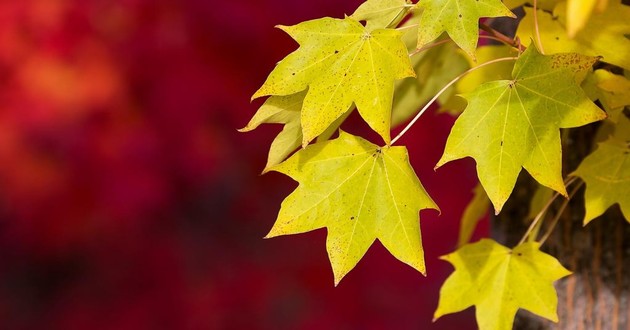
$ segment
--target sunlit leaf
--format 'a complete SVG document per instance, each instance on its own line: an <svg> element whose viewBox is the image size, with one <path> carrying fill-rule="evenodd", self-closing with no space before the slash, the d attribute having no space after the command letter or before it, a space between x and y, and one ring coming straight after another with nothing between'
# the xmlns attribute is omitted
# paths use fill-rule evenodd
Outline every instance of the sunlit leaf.
<svg viewBox="0 0 630 330"><path fill-rule="evenodd" d="M512 250L488 239L484 239L476 243L466 245L453 253L442 257L456 268L441 287L439 304L434 316L435 319L447 314L461 311L474 305L477 322L480 330L511 330L517 309L522 308L557 323L557 296L553 282L570 274L554 257L540 251L538 242L525 243L516 247Z"/></svg>
<svg viewBox="0 0 630 330"><path fill-rule="evenodd" d="M279 62L260 89L254 94L253 98L269 95L288 95L308 89L301 112L301 121L303 137L302 145L305 145L323 132L349 109L354 101L360 114L370 126L389 144L390 138L391 107L395 80L415 76L404 44L401 40L401 32L390 29L367 30L357 21L351 18L339 19L324 18L304 22L294 26L279 26L301 45L298 49Z"/></svg>
<svg viewBox="0 0 630 330"><path fill-rule="evenodd" d="M566 191L561 173L562 160L559 128L581 126L605 118L605 113L589 100L576 82L575 75L581 71L586 70L594 63L596 59L576 54L563 54L551 56L543 56L531 44L515 64L511 80L503 80L484 83L474 91L464 96L468 102L467 108L457 120L451 131L442 157L436 165L438 167L450 161L466 157L473 157L477 163L477 171L480 181L498 213L511 193L521 168L525 168L538 182L565 195Z"/></svg>
<svg viewBox="0 0 630 330"><path fill-rule="evenodd" d="M502 16L517 17L499 0L478 0L474 1L466 0L428 0L424 1L420 1L418 5L424 10L420 16L418 30L418 48L422 47L439 37L444 31L448 34L452 40L470 56L474 58L474 51L477 45L479 33L479 19L483 17L498 17Z"/></svg>
<svg viewBox="0 0 630 330"><path fill-rule="evenodd" d="M604 12L593 14L588 24L571 38L567 35L566 24L566 3L560 3L554 10L553 14L540 10L537 15L541 40L546 53L574 52L592 56L602 56L604 61L621 67L630 70L630 40L625 36L630 34L630 6L623 5L616 1L610 3ZM526 15L518 26L517 35L523 40L530 40L534 35L534 22L532 9L525 7Z"/></svg>
<svg viewBox="0 0 630 330"><path fill-rule="evenodd" d="M271 169L290 176L300 183L297 189L284 200L277 220L267 237L307 232L326 227L328 232L326 245L336 284L356 265L377 238L396 258L425 274L424 254L421 240L418 213L423 208L438 208L425 191L409 163L406 148L398 146L381 148L363 139L341 131L339 138L309 146L299 151L283 163Z"/></svg>
<svg viewBox="0 0 630 330"><path fill-rule="evenodd" d="M618 124L614 135L598 145L597 149L584 159L578 168L573 174L583 179L586 185L585 194L585 206L586 212L583 220L585 225L602 214L612 205L618 204L626 220L630 222L630 120L623 116Z"/></svg>
<svg viewBox="0 0 630 330"><path fill-rule="evenodd" d="M367 0L357 8L355 12L350 16L359 21L366 21L366 28L371 31L371 30L388 27L401 18L407 10L409 6L408 2L405 0Z"/></svg>

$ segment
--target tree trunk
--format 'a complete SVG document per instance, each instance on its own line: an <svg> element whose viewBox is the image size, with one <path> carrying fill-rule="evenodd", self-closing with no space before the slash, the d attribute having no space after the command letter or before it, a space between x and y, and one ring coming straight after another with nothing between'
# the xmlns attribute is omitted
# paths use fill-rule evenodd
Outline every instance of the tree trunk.
<svg viewBox="0 0 630 330"><path fill-rule="evenodd" d="M551 235L541 249L555 257L574 274L555 282L558 293L558 311L559 323L554 323L522 310L518 312L513 329L630 329L630 277L626 275L630 272L630 225L623 217L617 205L613 206L602 216L594 220L587 227L582 226L584 211L583 186L577 193L566 208ZM537 185L528 175L524 174L520 177L512 196L501 214L492 223L493 236L508 246L514 246L522 236L528 225L525 221L527 216L529 201ZM567 144L563 150L565 175L575 169L581 160L591 149L591 142L595 132L595 124L572 131L570 137L563 142ZM553 214L563 199L559 197L554 208L550 209L549 213ZM551 217L547 216L540 233L547 232L545 227Z"/></svg>

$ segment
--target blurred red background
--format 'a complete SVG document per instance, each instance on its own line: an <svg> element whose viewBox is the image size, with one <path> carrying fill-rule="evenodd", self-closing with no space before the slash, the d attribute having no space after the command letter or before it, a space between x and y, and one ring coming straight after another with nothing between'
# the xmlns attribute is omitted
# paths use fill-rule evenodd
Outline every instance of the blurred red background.
<svg viewBox="0 0 630 330"><path fill-rule="evenodd" d="M475 327L472 310L430 322L438 300L438 288L453 268L436 257L454 250L459 217L470 196L474 178L473 162L458 162L433 172L453 120L447 115L428 114L404 139L421 180L443 211L422 211L422 229L427 258L428 278L396 260L377 242L355 269L335 289L325 250L325 231L268 240L261 239L271 227L283 199L297 184L274 172L260 177L269 144L281 127L268 125L250 133L238 133L262 101L249 102L250 96L262 83L274 64L296 47L295 43L273 25L288 25L323 16L343 17L359 5L359 0L284 1L132 0L34 0L0 1L0 329L416 329L463 329ZM348 130L366 131L364 122L352 117Z"/></svg>

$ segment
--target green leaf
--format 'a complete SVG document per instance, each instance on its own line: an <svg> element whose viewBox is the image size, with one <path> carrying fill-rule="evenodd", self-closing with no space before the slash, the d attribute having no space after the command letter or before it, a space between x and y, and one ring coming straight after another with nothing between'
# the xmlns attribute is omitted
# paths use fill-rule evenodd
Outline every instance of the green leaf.
<svg viewBox="0 0 630 330"><path fill-rule="evenodd" d="M418 31L418 41L417 48L421 48L437 38L444 32L448 33L452 40L470 56L475 57L474 51L477 45L479 34L478 22L481 17L497 17L502 16L517 17L499 0L478 0L474 1L466 0L428 0L419 2L419 6L424 10L420 16Z"/></svg>
<svg viewBox="0 0 630 330"><path fill-rule="evenodd" d="M589 100L575 81L575 75L594 64L595 59L576 54L541 55L532 44L521 56L515 64L511 80L494 81L482 84L474 92L464 95L469 105L455 123L448 138L444 153L436 168L450 161L471 156L477 163L477 170L480 181L498 213L511 193L522 166L540 183L567 196L561 173L562 160L559 128L578 127L605 118L605 113Z"/></svg>
<svg viewBox="0 0 630 330"><path fill-rule="evenodd" d="M612 1L604 12L594 14L587 25L575 35L572 39L568 37L566 29L566 3L559 3L552 14L542 11L537 12L540 35L544 49L547 53L574 52L592 56L602 56L604 61L621 67L630 71L630 40L626 37L630 32L630 6L623 5L616 1ZM518 26L517 35L521 40L528 40L534 37L534 30L533 9L525 7L526 15Z"/></svg>
<svg viewBox="0 0 630 330"><path fill-rule="evenodd" d="M271 169L290 176L300 183L297 189L283 201L281 209L275 224L267 237L307 232L326 227L328 231L327 250L332 266L336 285L359 261L377 238L398 259L425 274L425 267L418 215L420 209L437 208L422 186L409 163L406 147L397 146L381 148L363 139L341 131L338 139L317 143L299 151L283 163Z"/></svg>
<svg viewBox="0 0 630 330"><path fill-rule="evenodd" d="M489 239L484 239L476 243L466 245L453 253L441 258L456 267L454 273L449 276L441 288L439 304L434 316L435 320L443 315L461 311L473 305L476 305L476 318L480 330L511 329L517 309L522 308L557 323L557 295L552 282L570 274L555 258L539 250L539 243L535 242L522 244L511 250Z"/></svg>
<svg viewBox="0 0 630 330"><path fill-rule="evenodd" d="M374 131L379 134L386 143L390 143L390 125L394 80L415 76L404 44L401 40L401 32L389 29L380 29L369 32L358 22L351 18L341 19L323 18L304 22L294 26L279 26L301 45L298 49L279 62L260 89L254 94L253 98L269 95L289 95L308 89L301 112L301 121L303 137L302 145L306 145L323 132L349 109L354 101L360 114Z"/></svg>
<svg viewBox="0 0 630 330"><path fill-rule="evenodd" d="M367 0L357 8L355 12L350 16L358 21L366 21L366 28L370 31L381 28L386 28L394 24L398 20L402 18L407 11L409 6L408 2L405 0Z"/></svg>
<svg viewBox="0 0 630 330"><path fill-rule="evenodd" d="M282 162L290 153L294 151L301 145L302 135L300 124L300 111L304 97L307 92L301 92L287 96L273 96L266 100L247 125L238 131L245 132L250 131L265 123L277 123L284 124L284 128L277 136L272 143L269 152L267 163L263 172L267 172L269 168Z"/></svg>
<svg viewBox="0 0 630 330"><path fill-rule="evenodd" d="M630 121L622 116L613 136L598 145L597 149L584 159L578 168L572 175L579 176L586 183L585 196L585 208L584 225L601 215L612 205L618 204L626 220L630 223L630 133Z"/></svg>
<svg viewBox="0 0 630 330"><path fill-rule="evenodd" d="M462 246L469 242L478 223L483 217L487 215L491 205L490 201L487 196L481 185L477 184L473 191L473 198L466 207L463 213L460 226L458 242L458 246Z"/></svg>

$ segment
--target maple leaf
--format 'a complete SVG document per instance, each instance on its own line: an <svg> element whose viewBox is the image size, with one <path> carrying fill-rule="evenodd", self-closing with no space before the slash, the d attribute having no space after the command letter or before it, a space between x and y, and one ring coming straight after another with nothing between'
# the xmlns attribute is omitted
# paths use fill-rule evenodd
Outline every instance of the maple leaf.
<svg viewBox="0 0 630 330"><path fill-rule="evenodd" d="M481 85L474 91L463 96L468 102L467 107L451 129L443 155L437 164L436 168L450 161L470 156L477 162L477 170L480 181L498 213L511 193L522 166L540 183L566 196L566 192L561 173L561 149L559 128L576 127L606 118L605 113L589 100L576 82L575 75L592 66L596 59L577 54L560 54L544 57L532 44L516 61L512 74L513 79L488 82Z"/></svg>
<svg viewBox="0 0 630 330"><path fill-rule="evenodd" d="M263 172L267 172L269 168L282 162L290 153L294 151L301 145L302 135L300 124L300 111L305 94L305 91L287 96L273 96L267 99L263 105L258 110L247 125L238 131L243 132L247 132L252 130L264 123L275 123L284 124L284 128L277 136L272 143L269 151L267 163Z"/></svg>
<svg viewBox="0 0 630 330"><path fill-rule="evenodd" d="M540 36L545 51L549 53L568 52L574 52L592 56L602 56L604 61L621 67L630 71L630 40L626 37L630 32L630 6L623 5L617 1L609 3L605 11L593 14L586 26L575 34L573 38L568 37L566 29L566 3L561 3L556 6L552 14L539 10L537 14ZM520 23L516 35L522 40L530 40L534 34L534 27L533 10L525 7L526 15Z"/></svg>
<svg viewBox="0 0 630 330"><path fill-rule="evenodd" d="M407 0L367 0L357 8L351 17L359 21L366 21L366 29L371 31L380 28L386 28L392 25L404 16L410 6Z"/></svg>
<svg viewBox="0 0 630 330"><path fill-rule="evenodd" d="M346 112L354 102L360 114L374 131L375 130L389 145L390 137L391 108L395 80L415 76L404 44L401 40L401 32L390 29L378 29L370 32L357 21L351 18L340 19L322 18L301 23L294 26L278 26L300 44L299 48L277 64L261 88L254 94L253 98L268 95L289 95L308 89L301 112L301 122L303 137L302 145L306 145Z"/></svg>
<svg viewBox="0 0 630 330"><path fill-rule="evenodd" d="M540 251L538 242L525 243L517 246L512 250L489 239L483 239L476 243L465 245L454 253L441 257L455 267L454 273L449 276L441 288L438 307L434 315L434 320L446 314L462 311L473 305L477 306L475 312L478 325L481 330L498 329L511 329L517 309L522 308L547 319L557 322L557 295L553 285L554 281L570 274L555 258Z"/></svg>
<svg viewBox="0 0 630 330"><path fill-rule="evenodd" d="M419 2L419 7L423 9L419 22L417 48L420 48L439 37L443 32L447 32L451 39L471 57L475 57L474 51L478 42L479 32L478 22L481 17L491 17L508 16L513 18L517 17L499 0L479 0L475 1L465 0L428 0Z"/></svg>
<svg viewBox="0 0 630 330"><path fill-rule="evenodd" d="M311 145L299 151L283 163L270 169L286 174L300 183L297 189L283 201L277 220L267 237L307 232L324 227L328 228L327 249L334 275L335 285L356 265L377 238L398 259L425 274L425 268L418 216L419 209L438 208L423 188L409 163L406 148L398 146L381 148L363 139L341 131L337 139Z"/></svg>
<svg viewBox="0 0 630 330"><path fill-rule="evenodd" d="M630 223L630 120L622 116L615 130L615 134L605 141L598 144L597 149L584 159L577 169L572 175L580 177L586 183L585 196L585 208L584 225L601 215L612 205L618 204L626 220Z"/></svg>

